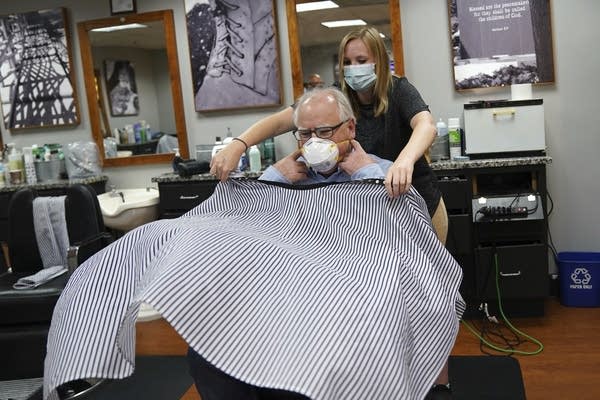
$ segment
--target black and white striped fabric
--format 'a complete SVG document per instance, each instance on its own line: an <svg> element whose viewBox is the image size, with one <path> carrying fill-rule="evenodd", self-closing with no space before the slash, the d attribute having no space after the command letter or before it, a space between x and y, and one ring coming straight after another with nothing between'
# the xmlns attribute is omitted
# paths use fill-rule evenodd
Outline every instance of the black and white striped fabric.
<svg viewBox="0 0 600 400"><path fill-rule="evenodd" d="M449 355L455 339L464 305L458 291L461 278L460 267L438 240L432 228L423 199L413 190L397 199L389 199L381 183L351 182L312 187L291 187L250 180L232 180L218 185L213 196L179 219L155 221L131 231L77 268L55 309L49 337L44 380L45 397L56 399L55 388L63 382L85 377L122 378L132 375L135 359L135 317L141 301L153 306L198 353L223 371L250 384L299 392L315 400L364 399L422 399Z"/></svg>

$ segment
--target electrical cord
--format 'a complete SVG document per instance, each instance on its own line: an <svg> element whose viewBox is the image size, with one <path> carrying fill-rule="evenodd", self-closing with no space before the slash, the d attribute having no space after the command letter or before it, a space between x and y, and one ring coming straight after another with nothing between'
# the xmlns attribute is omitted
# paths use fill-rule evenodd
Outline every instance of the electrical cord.
<svg viewBox="0 0 600 400"><path fill-rule="evenodd" d="M499 281L499 269L498 256L497 252L494 252L494 260L496 275L496 291L498 302L498 308L503 321L515 335L520 335L538 346L537 350L533 351L525 351L514 348L504 348L497 345L488 340L482 335L477 332L471 325L464 320L460 320L480 341L481 345L485 345L494 350L505 353L524 355L535 355L541 353L544 347L540 341L516 328L507 318L504 313L502 305Z"/></svg>

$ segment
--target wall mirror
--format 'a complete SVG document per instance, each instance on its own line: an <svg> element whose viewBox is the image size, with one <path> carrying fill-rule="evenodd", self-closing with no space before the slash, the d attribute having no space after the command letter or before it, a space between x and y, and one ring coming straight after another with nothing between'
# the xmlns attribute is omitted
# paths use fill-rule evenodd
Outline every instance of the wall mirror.
<svg viewBox="0 0 600 400"><path fill-rule="evenodd" d="M104 166L120 166L170 162L173 157L173 149L178 147L183 158L189 158L189 154L181 89L179 68L172 10L166 10L85 21L77 24L92 134L102 154Z"/></svg>
<svg viewBox="0 0 600 400"><path fill-rule="evenodd" d="M304 83L310 74L319 72L326 86L334 82L336 73L335 64L339 43L345 34L356 27L327 28L320 23L326 21L362 19L369 25L374 26L385 36L384 40L393 59L393 67L396 75L404 75L403 55L400 10L400 0L332 0L339 7L314 11L296 12L296 5L311 2L306 0L286 0L286 9L288 24L288 34L292 72L294 98L298 98L304 91Z"/></svg>

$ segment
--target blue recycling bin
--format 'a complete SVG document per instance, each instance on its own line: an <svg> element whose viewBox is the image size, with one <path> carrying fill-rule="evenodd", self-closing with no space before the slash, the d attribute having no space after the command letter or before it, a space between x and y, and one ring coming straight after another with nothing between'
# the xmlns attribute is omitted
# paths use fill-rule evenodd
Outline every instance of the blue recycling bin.
<svg viewBox="0 0 600 400"><path fill-rule="evenodd" d="M563 305L574 307L600 307L600 252L560 252L557 256L557 260L559 272L560 288L560 300Z"/></svg>

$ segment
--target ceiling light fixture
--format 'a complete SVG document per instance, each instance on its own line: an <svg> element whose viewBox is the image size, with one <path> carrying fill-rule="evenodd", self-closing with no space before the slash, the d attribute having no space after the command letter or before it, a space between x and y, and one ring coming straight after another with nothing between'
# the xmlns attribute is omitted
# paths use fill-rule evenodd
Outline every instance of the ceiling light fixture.
<svg viewBox="0 0 600 400"><path fill-rule="evenodd" d="M325 9L336 8L340 7L332 1L315 1L317 2L301 3L296 5L296 12L302 12L318 10Z"/></svg>
<svg viewBox="0 0 600 400"><path fill-rule="evenodd" d="M343 27L350 26L355 26L366 25L365 21L361 19L356 19L352 20L348 20L326 21L321 23L321 24L329 28Z"/></svg>
<svg viewBox="0 0 600 400"><path fill-rule="evenodd" d="M137 23L133 23L131 24L119 25L115 26L111 26L102 28L97 28L91 30L94 32L109 32L121 30L135 29L146 28L149 26Z"/></svg>

